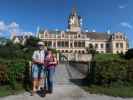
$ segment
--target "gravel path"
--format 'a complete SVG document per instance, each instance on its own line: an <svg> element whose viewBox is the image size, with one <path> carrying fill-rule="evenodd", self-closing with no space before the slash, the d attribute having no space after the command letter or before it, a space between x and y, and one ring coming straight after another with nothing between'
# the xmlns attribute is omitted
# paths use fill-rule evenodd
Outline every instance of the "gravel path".
<svg viewBox="0 0 133 100"><path fill-rule="evenodd" d="M73 69L69 70L70 68L68 65L67 69L65 64L60 64L57 68L56 70L54 84L54 89L53 94L47 94L44 98L36 94L35 96L30 96L30 93L28 92L26 92L22 94L16 95L0 98L0 100L133 100L133 99L125 99L117 97L113 97L101 95L90 94L86 92L82 89L73 83L69 81L71 75L71 78L77 78L82 77L84 76ZM71 72L68 72L69 71Z"/></svg>

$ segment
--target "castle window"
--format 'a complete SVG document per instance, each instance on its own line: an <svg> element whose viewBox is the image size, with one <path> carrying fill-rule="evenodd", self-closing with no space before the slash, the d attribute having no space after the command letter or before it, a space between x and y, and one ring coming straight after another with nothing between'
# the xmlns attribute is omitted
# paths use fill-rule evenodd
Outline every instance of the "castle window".
<svg viewBox="0 0 133 100"><path fill-rule="evenodd" d="M118 39L120 37L116 35L116 39Z"/></svg>
<svg viewBox="0 0 133 100"><path fill-rule="evenodd" d="M116 43L116 48L119 48L119 43Z"/></svg>
<svg viewBox="0 0 133 100"><path fill-rule="evenodd" d="M77 42L75 41L74 43L74 47L77 47Z"/></svg>
<svg viewBox="0 0 133 100"><path fill-rule="evenodd" d="M120 48L123 48L123 43L120 43Z"/></svg>
<svg viewBox="0 0 133 100"><path fill-rule="evenodd" d="M61 47L62 47L66 46L64 45L64 41L61 42Z"/></svg>
<svg viewBox="0 0 133 100"><path fill-rule="evenodd" d="M98 44L95 44L95 48L97 49L98 48Z"/></svg>
<svg viewBox="0 0 133 100"><path fill-rule="evenodd" d="M64 50L62 50L62 53L64 53Z"/></svg>
<svg viewBox="0 0 133 100"><path fill-rule="evenodd" d="M83 47L85 47L85 42L82 42L81 45Z"/></svg>
<svg viewBox="0 0 133 100"><path fill-rule="evenodd" d="M67 53L68 53L68 50L64 51Z"/></svg>
<svg viewBox="0 0 133 100"><path fill-rule="evenodd" d="M56 42L54 42L53 45L53 47L56 47Z"/></svg>
<svg viewBox="0 0 133 100"><path fill-rule="evenodd" d="M110 46L108 42L106 45L106 48L110 48Z"/></svg>
<svg viewBox="0 0 133 100"><path fill-rule="evenodd" d="M70 45L71 48L73 46L71 42Z"/></svg>
<svg viewBox="0 0 133 100"><path fill-rule="evenodd" d="M83 54L86 52L83 50L82 53Z"/></svg>
<svg viewBox="0 0 133 100"><path fill-rule="evenodd" d="M69 47L69 44L66 40L65 45L65 47Z"/></svg>
<svg viewBox="0 0 133 100"><path fill-rule="evenodd" d="M120 35L120 39L122 39L122 35Z"/></svg>
<svg viewBox="0 0 133 100"><path fill-rule="evenodd" d="M45 34L45 38L46 37L49 35Z"/></svg>
<svg viewBox="0 0 133 100"><path fill-rule="evenodd" d="M104 48L104 46L105 45L101 44L101 48Z"/></svg>
<svg viewBox="0 0 133 100"><path fill-rule="evenodd" d="M64 37L64 34L62 34L62 37Z"/></svg>
<svg viewBox="0 0 133 100"><path fill-rule="evenodd" d="M61 47L61 42L60 41L57 43L58 47Z"/></svg>

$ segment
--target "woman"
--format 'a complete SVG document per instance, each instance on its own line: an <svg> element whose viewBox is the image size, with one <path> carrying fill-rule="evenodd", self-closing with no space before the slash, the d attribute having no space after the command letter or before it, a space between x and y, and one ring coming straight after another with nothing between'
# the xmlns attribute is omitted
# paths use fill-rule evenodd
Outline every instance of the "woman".
<svg viewBox="0 0 133 100"><path fill-rule="evenodd" d="M48 53L46 57L47 63L46 69L47 73L47 83L46 81L47 85L47 93L52 93L53 91L53 78L55 70L55 68L57 64L57 62L56 55L52 53L52 52L49 48Z"/></svg>

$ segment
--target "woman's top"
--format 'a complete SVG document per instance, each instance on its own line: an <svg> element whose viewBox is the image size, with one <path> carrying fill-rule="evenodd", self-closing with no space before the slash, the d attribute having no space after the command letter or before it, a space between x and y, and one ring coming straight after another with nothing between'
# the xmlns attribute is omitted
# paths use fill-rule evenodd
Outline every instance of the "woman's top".
<svg viewBox="0 0 133 100"><path fill-rule="evenodd" d="M52 55L47 55L46 59L47 65L46 63L47 67L46 65L47 68L52 68L56 67L57 64L55 60L56 58ZM56 63L53 63L54 62Z"/></svg>

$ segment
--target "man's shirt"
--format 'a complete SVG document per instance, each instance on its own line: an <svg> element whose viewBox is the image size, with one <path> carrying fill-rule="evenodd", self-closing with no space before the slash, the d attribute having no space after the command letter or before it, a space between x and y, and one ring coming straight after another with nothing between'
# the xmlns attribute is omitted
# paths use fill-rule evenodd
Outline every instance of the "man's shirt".
<svg viewBox="0 0 133 100"><path fill-rule="evenodd" d="M40 61L38 62L44 63L45 58L46 54L46 51L44 50L37 50L35 51L34 52L32 58L34 61Z"/></svg>

